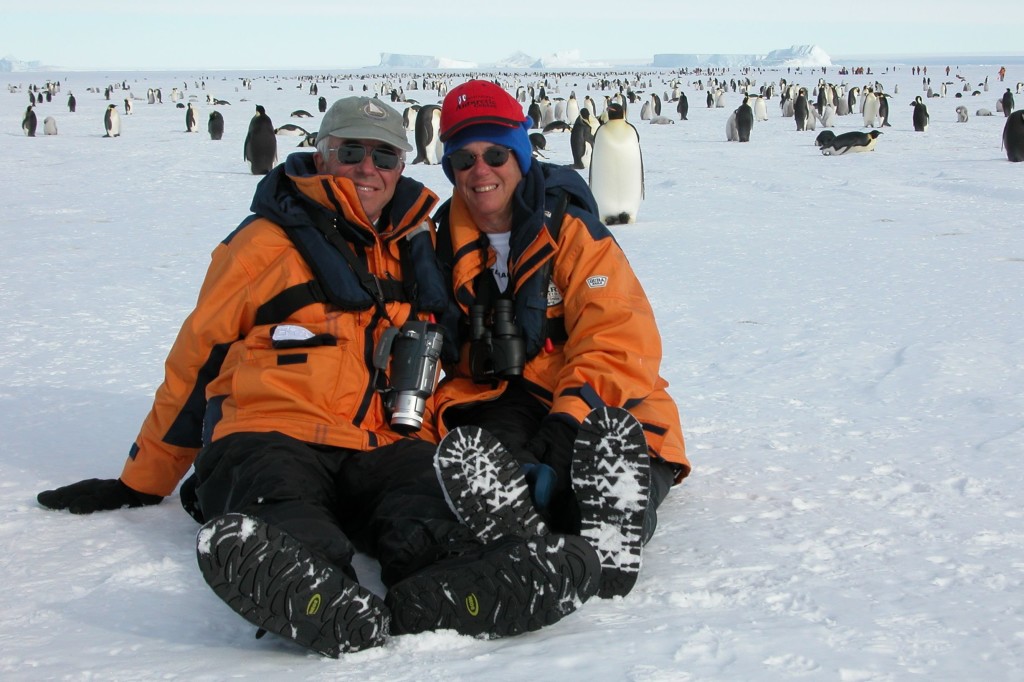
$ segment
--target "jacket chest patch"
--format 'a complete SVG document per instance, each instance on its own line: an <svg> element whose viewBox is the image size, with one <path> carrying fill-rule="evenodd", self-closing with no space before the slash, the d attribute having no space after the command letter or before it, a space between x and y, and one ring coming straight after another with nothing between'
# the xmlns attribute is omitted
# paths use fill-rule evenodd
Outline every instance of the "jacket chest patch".
<svg viewBox="0 0 1024 682"><path fill-rule="evenodd" d="M563 300L562 294L555 284L553 280L549 280L546 297L546 301L547 307L552 307L561 304Z"/></svg>
<svg viewBox="0 0 1024 682"><path fill-rule="evenodd" d="M586 283L589 288L602 288L606 286L608 282L608 276L597 275L587 278Z"/></svg>

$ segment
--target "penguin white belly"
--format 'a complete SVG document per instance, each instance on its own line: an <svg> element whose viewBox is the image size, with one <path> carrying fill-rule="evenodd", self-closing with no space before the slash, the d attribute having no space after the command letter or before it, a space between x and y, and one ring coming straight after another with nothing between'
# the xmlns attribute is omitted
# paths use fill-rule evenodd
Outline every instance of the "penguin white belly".
<svg viewBox="0 0 1024 682"><path fill-rule="evenodd" d="M626 122L613 120L599 128L596 134L590 166L590 186L597 202L601 219L607 224L632 223L636 222L639 206L643 196L643 176L642 159L638 136L634 128Z"/></svg>

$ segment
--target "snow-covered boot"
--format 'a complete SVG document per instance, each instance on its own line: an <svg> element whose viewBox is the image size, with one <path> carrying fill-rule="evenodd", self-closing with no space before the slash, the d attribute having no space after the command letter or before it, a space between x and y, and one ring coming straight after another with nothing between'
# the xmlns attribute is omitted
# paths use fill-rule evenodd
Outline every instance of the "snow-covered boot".
<svg viewBox="0 0 1024 682"><path fill-rule="evenodd" d="M641 564L643 523L648 502L650 466L647 444L641 425L627 410L620 408L600 408L592 411L582 423L575 442L572 466L572 486L580 507L581 533L595 548L601 561L601 580L599 596L603 598L628 594L637 580Z"/></svg>
<svg viewBox="0 0 1024 682"><path fill-rule="evenodd" d="M461 426L449 432L440 443L435 454L435 469L449 505L459 520L471 529L482 543L487 544L508 535L524 538L546 534L548 530L532 501L529 488L521 466L492 434L476 426Z"/></svg>
<svg viewBox="0 0 1024 682"><path fill-rule="evenodd" d="M340 569L311 553L292 537L257 518L241 514L228 514L206 522L197 535L197 559L203 577L217 595L238 614L261 629L283 636L319 653L330 657L383 644L389 631L390 615L383 601L350 578Z"/></svg>
<svg viewBox="0 0 1024 682"><path fill-rule="evenodd" d="M480 552L442 561L428 567L391 587L385 598L392 615L391 630L393 634L407 634L444 629L454 630L462 634L488 638L505 637L536 630L559 621L596 593L601 569L597 554L587 541L577 536L549 535L525 539L506 534L501 540L480 548Z"/></svg>

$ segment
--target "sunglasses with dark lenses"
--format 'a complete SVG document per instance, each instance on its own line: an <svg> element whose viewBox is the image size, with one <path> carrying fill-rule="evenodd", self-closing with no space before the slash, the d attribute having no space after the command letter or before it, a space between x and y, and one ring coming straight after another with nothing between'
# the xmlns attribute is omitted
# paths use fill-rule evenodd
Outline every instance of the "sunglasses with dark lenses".
<svg viewBox="0 0 1024 682"><path fill-rule="evenodd" d="M385 147L368 148L356 143L347 143L337 148L337 158L340 163L347 165L361 164L368 151L376 168L383 170L393 170L397 168L401 160L399 153L392 149Z"/></svg>
<svg viewBox="0 0 1024 682"><path fill-rule="evenodd" d="M488 166L496 168L505 165L508 161L511 150L507 148L498 146L493 146L484 150L482 154L478 155L464 149L460 149L449 154L448 158L452 168L455 171L464 171L472 168L475 164L478 157L482 157L484 161Z"/></svg>

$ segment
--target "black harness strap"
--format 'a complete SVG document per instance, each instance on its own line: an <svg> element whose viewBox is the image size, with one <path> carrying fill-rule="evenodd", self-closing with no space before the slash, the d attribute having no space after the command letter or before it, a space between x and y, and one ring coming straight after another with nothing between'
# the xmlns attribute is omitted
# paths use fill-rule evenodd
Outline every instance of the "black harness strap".
<svg viewBox="0 0 1024 682"><path fill-rule="evenodd" d="M255 325L265 325L280 322L286 319L294 312L313 303L328 303L328 298L318 281L314 279L308 282L290 287L276 295L257 309L255 320Z"/></svg>

